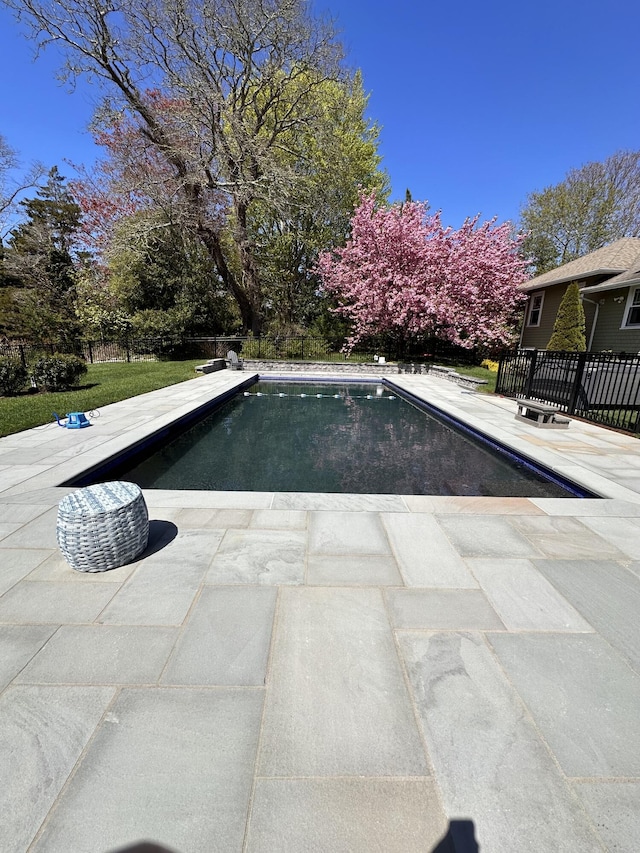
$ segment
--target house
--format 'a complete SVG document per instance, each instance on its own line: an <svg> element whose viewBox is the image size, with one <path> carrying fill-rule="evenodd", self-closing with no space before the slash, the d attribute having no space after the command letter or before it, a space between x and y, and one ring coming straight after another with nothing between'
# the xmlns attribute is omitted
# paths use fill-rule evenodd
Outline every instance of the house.
<svg viewBox="0 0 640 853"><path fill-rule="evenodd" d="M640 238L623 238L591 253L523 283L519 288L528 295L520 344L524 348L546 349L551 335L559 306L568 285L572 282L578 282L585 311L587 350L595 352L607 351L632 353L640 352Z"/></svg>

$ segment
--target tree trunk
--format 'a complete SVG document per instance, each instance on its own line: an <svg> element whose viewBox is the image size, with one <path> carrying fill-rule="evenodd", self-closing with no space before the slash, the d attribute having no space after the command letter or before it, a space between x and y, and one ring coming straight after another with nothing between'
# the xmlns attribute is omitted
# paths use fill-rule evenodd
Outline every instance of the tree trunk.
<svg viewBox="0 0 640 853"><path fill-rule="evenodd" d="M242 288L245 297L250 304L252 317L249 329L255 335L260 335L262 324L262 292L259 274L255 260L255 256L249 234L247 223L247 204L239 201L235 206L236 219L235 234L235 241L240 253L242 276Z"/></svg>
<svg viewBox="0 0 640 853"><path fill-rule="evenodd" d="M245 289L240 284L228 265L217 233L210 229L201 226L198 231L200 237L214 262L222 281L235 300L239 310L242 322L242 329L243 335L251 332L255 335L259 335L261 330L260 318L256 313L254 306Z"/></svg>

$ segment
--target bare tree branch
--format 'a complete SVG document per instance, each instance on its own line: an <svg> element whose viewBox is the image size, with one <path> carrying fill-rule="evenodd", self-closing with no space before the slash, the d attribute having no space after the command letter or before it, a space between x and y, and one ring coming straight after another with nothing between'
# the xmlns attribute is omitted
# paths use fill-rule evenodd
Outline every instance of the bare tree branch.
<svg viewBox="0 0 640 853"><path fill-rule="evenodd" d="M280 140L298 126L312 127L318 119L309 94L324 81L341 79L342 52L331 23L310 17L305 0L51 0L2 0L28 26L39 50L55 43L66 55L63 78L72 82L82 75L99 81L118 98L119 105L137 120L142 134L173 170L192 226L210 251L229 290L234 294L242 311L244 326L258 331L261 317L261 287L246 222L248 209L257 202L277 207L295 190L297 175L278 158ZM219 224L208 221L208 199L212 193L223 193L227 200L241 266L240 276L236 278L222 248ZM168 120L164 110L147 96L148 90L157 90L181 106L182 133L177 134L175 113Z"/></svg>

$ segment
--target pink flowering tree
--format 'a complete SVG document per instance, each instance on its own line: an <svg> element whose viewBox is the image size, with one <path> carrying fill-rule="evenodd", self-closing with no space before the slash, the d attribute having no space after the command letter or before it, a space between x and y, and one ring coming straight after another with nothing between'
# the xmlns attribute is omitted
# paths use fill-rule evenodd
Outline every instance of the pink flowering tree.
<svg viewBox="0 0 640 853"><path fill-rule="evenodd" d="M512 342L517 308L524 298L516 286L526 279L525 264L518 254L520 240L512 238L508 224L497 225L492 221L479 225L477 219L467 220L459 230L443 227L439 214L428 215L426 204L410 202L388 208L378 207L373 195L363 195L351 221L351 238L344 248L322 253L317 264L325 291L338 301L337 311L352 323L352 333L346 348L352 349L359 340L374 335L387 333L402 339L413 337L434 336L465 347L505 345Z"/></svg>

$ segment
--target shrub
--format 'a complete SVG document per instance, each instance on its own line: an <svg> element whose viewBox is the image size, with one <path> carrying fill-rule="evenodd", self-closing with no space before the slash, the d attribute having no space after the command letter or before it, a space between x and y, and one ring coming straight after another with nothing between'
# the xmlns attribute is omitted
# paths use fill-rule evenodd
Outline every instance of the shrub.
<svg viewBox="0 0 640 853"><path fill-rule="evenodd" d="M326 340L319 338L304 338L300 336L292 336L276 335L259 338L250 337L242 344L242 357L248 359L275 359L292 360L321 358L327 355L332 349Z"/></svg>
<svg viewBox="0 0 640 853"><path fill-rule="evenodd" d="M254 338L250 336L247 340L242 343L241 355L243 359L273 359L277 358L277 352L274 341L269 338Z"/></svg>
<svg viewBox="0 0 640 853"><path fill-rule="evenodd" d="M0 395L7 396L16 394L25 386L28 377L27 370L19 359L9 356L0 356Z"/></svg>
<svg viewBox="0 0 640 853"><path fill-rule="evenodd" d="M315 337L311 339L300 337L286 338L280 345L280 352L283 357L289 359L299 359L304 357L308 360L321 359L330 352L330 347L327 341L319 337Z"/></svg>
<svg viewBox="0 0 640 853"><path fill-rule="evenodd" d="M559 307L555 322L552 336L547 346L547 350L551 351L586 352L585 319L584 309L580 297L579 286L575 281L568 285Z"/></svg>
<svg viewBox="0 0 640 853"><path fill-rule="evenodd" d="M38 387L51 391L67 390L77 384L80 377L87 372L87 366L83 359L76 356L57 353L53 355L41 357L31 366L30 373L31 378Z"/></svg>

